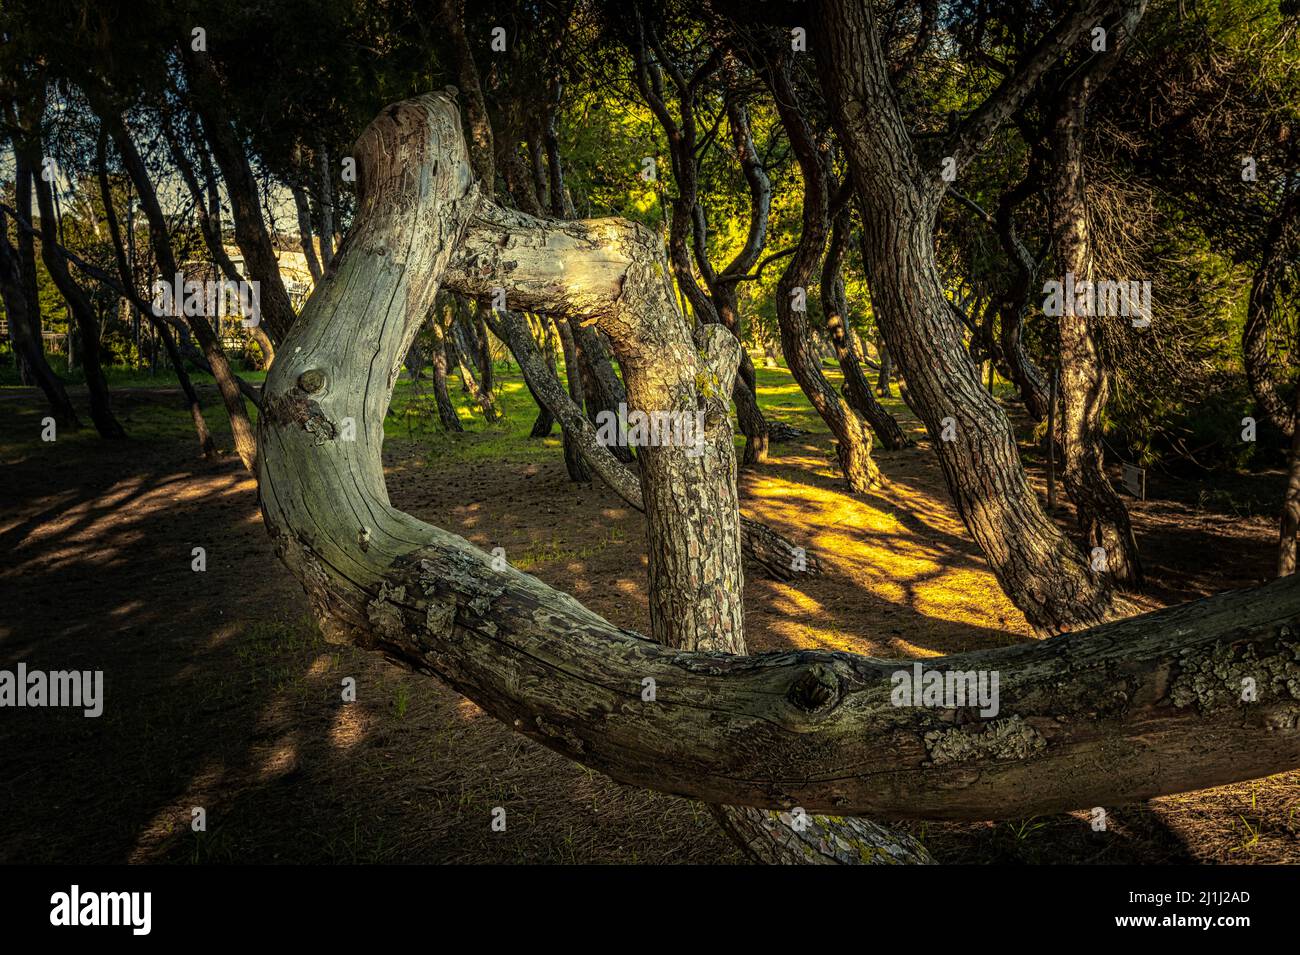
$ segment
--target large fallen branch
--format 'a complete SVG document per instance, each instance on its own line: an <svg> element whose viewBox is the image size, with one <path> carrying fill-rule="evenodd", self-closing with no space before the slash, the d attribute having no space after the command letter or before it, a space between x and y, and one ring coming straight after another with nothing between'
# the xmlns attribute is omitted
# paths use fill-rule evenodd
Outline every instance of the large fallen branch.
<svg viewBox="0 0 1300 955"><path fill-rule="evenodd" d="M387 108L356 147L362 189L357 220L333 275L312 296L267 378L259 426L258 474L264 518L281 557L301 581L328 636L372 649L445 681L516 730L619 781L720 803L890 817L993 819L1121 803L1266 775L1300 766L1300 580L1294 577L1054 639L926 661L924 671L997 671L1000 711L984 716L974 707L894 706L891 676L911 665L819 650L744 656L673 649L616 627L571 598L512 568L494 570L492 558L463 539L391 508L380 462L383 418L403 357L453 259L461 282L501 283L547 312L616 314L624 329L602 326L620 348L636 348L634 301L626 298L652 267L627 243L601 240L634 227L612 221L555 223L546 232L545 267L510 247L532 241L474 225L508 216L481 200L472 184L455 106L447 97L433 96ZM734 606L706 603L690 609L689 624L703 628L712 617L724 642ZM713 369L736 357L716 340L697 359L673 344L673 360ZM645 408L672 396L646 388L634 358L626 366L630 400Z"/></svg>

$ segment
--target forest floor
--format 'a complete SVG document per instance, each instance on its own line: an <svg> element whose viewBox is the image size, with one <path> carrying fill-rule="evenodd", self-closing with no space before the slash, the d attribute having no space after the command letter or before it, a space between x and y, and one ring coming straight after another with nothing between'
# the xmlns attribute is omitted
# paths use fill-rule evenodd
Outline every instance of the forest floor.
<svg viewBox="0 0 1300 955"><path fill-rule="evenodd" d="M186 413L163 379L125 386L115 404L132 440L106 444L87 431L40 442L41 404L29 391L0 390L0 668L104 670L104 715L88 720L77 710L12 709L0 713L0 862L736 862L741 858L699 803L618 785L517 735L435 680L407 673L375 655L325 644L310 619L301 589L276 559L258 513L255 483L229 455L215 463L200 461ZM921 657L1035 639L994 580L949 503L935 459L926 445L876 455L889 482L873 496L850 495L836 475L830 437L783 369L761 369L760 398L769 416L809 430L806 438L774 446L771 464L741 472L742 507L820 555L824 575L790 585L746 571L746 625L751 652L799 647L834 648L893 658ZM598 482L585 488L567 480L557 438L529 440L534 410L518 376L506 373L500 386L508 420L490 428L456 395L468 432L451 436L434 428L427 391L400 383L384 452L393 504L488 549L501 545L511 563L568 592L621 626L648 630L643 519ZM941 861L1000 863L1300 863L1300 772L1130 806L1108 807L1108 830L1094 833L1087 812L981 824L905 824ZM1151 586L1140 602L1151 608L1265 581L1271 573L1281 475L1230 475L1195 483L1153 473L1147 501L1130 503ZM207 415L219 443L229 447L229 432L210 384ZM1041 490L1041 460L1028 443L1023 451ZM191 571L193 547L206 548L207 571ZM889 405L918 437L920 428L896 399ZM356 703L340 700L345 677L356 678ZM493 808L506 808L506 832L491 830ZM190 829L195 806L206 810L206 832ZM1056 517L1068 529L1072 514L1063 506Z"/></svg>

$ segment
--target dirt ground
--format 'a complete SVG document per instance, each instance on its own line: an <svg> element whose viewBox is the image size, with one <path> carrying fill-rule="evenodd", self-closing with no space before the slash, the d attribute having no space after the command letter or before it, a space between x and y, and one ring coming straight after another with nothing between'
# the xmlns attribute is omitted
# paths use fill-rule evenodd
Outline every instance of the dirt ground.
<svg viewBox="0 0 1300 955"><path fill-rule="evenodd" d="M314 631L301 590L275 558L258 514L254 481L230 458L211 465L195 458L192 438L160 438L115 445L97 442L10 445L0 472L0 667L103 669L107 686L104 716L86 720L79 711L14 709L0 713L0 862L737 862L739 856L699 804L618 785L518 736L433 679L406 673L376 656L326 645ZM946 499L939 471L927 447L877 454L889 485L872 497L850 496L835 475L828 435L816 434L775 449L774 463L742 475L742 507L819 553L825 575L790 586L751 575L745 591L750 651L819 646L897 658L933 655L1035 639L994 581ZM386 447L390 495L397 506L487 548L503 546L509 560L625 627L648 630L642 519L603 487L569 483L557 452L543 461L442 460L417 441L391 438ZM906 824L942 862L1300 862L1300 772L1266 779L1109 810L1109 831L1093 832L1085 813L976 825ZM1152 583L1144 604L1154 607L1267 580L1276 532L1271 514L1242 514L1190 486L1153 478L1151 502L1133 502L1134 521ZM341 702L343 678L356 678L357 701ZM206 810L207 832L191 831L193 808ZM194 547L206 548L206 572L190 569ZM506 808L506 832L491 830L493 808ZM156 399L124 394L122 405Z"/></svg>

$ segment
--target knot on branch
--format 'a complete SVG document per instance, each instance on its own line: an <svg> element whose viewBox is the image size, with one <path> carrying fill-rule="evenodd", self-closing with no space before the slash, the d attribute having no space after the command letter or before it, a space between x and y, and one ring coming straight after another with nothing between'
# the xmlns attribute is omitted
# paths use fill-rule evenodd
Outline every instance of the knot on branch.
<svg viewBox="0 0 1300 955"><path fill-rule="evenodd" d="M829 708L839 699L840 687L837 676L827 667L819 663L811 666L793 682L787 694L787 698L791 704L806 712L814 712Z"/></svg>

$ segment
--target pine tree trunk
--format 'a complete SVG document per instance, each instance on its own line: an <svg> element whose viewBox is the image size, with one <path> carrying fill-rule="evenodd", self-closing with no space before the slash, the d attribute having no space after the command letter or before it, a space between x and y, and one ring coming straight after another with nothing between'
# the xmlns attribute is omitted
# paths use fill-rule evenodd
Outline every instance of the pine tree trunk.
<svg viewBox="0 0 1300 955"><path fill-rule="evenodd" d="M1137 543L1126 508L1104 470L1103 420L1110 387L1092 324L1100 319L1068 300L1058 321L1061 363L1060 384L1063 411L1060 431L1063 454L1062 484L1074 503L1086 550L1102 547L1104 572L1120 587L1139 589L1143 578ZM1105 74L1105 65L1115 62L1120 44L1119 30L1111 40L1112 51L1097 61L1101 66L1084 65L1063 89L1052 134L1054 173L1051 194L1053 228L1062 277L1072 273L1076 284L1094 279L1083 157L1084 120L1090 93Z"/></svg>
<svg viewBox="0 0 1300 955"><path fill-rule="evenodd" d="M852 409L870 424L875 435L888 450L898 450L907 446L908 442L897 421L875 398L846 328L848 306L841 270L848 242L849 210L847 206L833 220L829 245L823 264L821 284L821 301L827 327L844 379L844 395Z"/></svg>
<svg viewBox="0 0 1300 955"><path fill-rule="evenodd" d="M822 0L817 52L820 75L853 176L863 229L863 251L877 322L906 381L906 399L929 431L954 503L1005 592L1035 627L1043 631L1073 630L1105 621L1123 611L1108 580L1095 574L1076 548L1047 517L1025 475L1012 428L1002 409L983 387L978 370L963 347L961 327L951 313L934 259L933 224L943 186L938 169L923 171L895 102L871 10L856 0Z"/></svg>
<svg viewBox="0 0 1300 955"><path fill-rule="evenodd" d="M829 427L836 440L836 451L841 469L850 488L863 494L880 485L882 478L871 456L872 436L846 401L836 392L822 373L806 311L810 284L828 235L829 195L824 166L783 64L771 63L768 70L778 112L796 155L803 179L803 204L802 227L798 246L777 283L775 304L783 351L788 367L811 404Z"/></svg>

